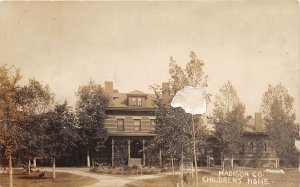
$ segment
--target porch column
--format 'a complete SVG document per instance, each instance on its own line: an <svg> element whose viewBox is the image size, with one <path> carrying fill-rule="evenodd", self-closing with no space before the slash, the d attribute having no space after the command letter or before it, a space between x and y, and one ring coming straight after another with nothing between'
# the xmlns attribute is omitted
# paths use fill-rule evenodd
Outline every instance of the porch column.
<svg viewBox="0 0 300 187"><path fill-rule="evenodd" d="M130 153L130 139L128 139L128 163L129 165L130 156L131 158Z"/></svg>
<svg viewBox="0 0 300 187"><path fill-rule="evenodd" d="M143 150L143 166L145 166L145 140L142 140Z"/></svg>
<svg viewBox="0 0 300 187"><path fill-rule="evenodd" d="M112 167L114 167L114 139L112 139Z"/></svg>
<svg viewBox="0 0 300 187"><path fill-rule="evenodd" d="M159 165L162 166L162 152L160 148L159 151Z"/></svg>
<svg viewBox="0 0 300 187"><path fill-rule="evenodd" d="M33 160L33 167L37 167L36 162L36 157L34 157Z"/></svg>

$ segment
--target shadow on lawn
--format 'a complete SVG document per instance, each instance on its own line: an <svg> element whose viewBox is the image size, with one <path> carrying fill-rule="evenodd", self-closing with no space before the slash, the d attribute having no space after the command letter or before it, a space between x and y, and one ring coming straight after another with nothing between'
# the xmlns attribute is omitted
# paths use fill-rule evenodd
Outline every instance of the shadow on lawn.
<svg viewBox="0 0 300 187"><path fill-rule="evenodd" d="M34 180L39 179L40 180L47 179L51 179L53 178L49 176L45 176L33 175L22 175L17 178L22 179L29 179L33 180L34 178Z"/></svg>

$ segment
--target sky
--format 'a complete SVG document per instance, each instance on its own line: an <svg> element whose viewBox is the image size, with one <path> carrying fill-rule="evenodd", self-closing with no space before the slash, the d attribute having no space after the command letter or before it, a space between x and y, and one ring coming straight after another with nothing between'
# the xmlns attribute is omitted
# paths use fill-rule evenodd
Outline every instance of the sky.
<svg viewBox="0 0 300 187"><path fill-rule="evenodd" d="M300 118L300 14L297 1L205 1L183 2L159 2L155 1L135 2L26 2L2 2L0 4L0 64L14 65L21 69L24 84L32 77L49 85L58 100L67 99L72 106L76 100L75 93L79 86L86 83L91 79L101 84L105 81L114 81L114 88L122 92L128 92L138 90L148 93L153 92L148 88L153 84L159 84L169 79L168 67L170 56L173 56L179 65L184 66L188 62L190 52L194 51L199 58L205 63L204 70L208 77L208 92L214 95L223 84L230 80L236 89L241 100L246 106L246 115L253 115L255 111L259 113L263 94L267 89L268 84L282 83L295 99L295 108L298 122ZM208 110L212 108L210 103Z"/></svg>

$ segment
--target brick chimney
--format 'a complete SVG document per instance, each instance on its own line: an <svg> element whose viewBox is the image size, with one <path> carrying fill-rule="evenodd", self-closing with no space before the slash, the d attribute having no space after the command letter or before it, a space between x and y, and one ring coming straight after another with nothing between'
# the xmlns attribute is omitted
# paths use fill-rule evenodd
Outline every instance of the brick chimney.
<svg viewBox="0 0 300 187"><path fill-rule="evenodd" d="M105 94L111 98L112 98L113 94L113 82L111 81L105 81L104 85L105 93Z"/></svg>
<svg viewBox="0 0 300 187"><path fill-rule="evenodd" d="M256 112L255 115L255 131L259 132L263 132L264 130L262 116L262 114L258 112Z"/></svg>
<svg viewBox="0 0 300 187"><path fill-rule="evenodd" d="M170 99L170 86L168 82L163 82L162 85L162 97L164 101L166 101Z"/></svg>

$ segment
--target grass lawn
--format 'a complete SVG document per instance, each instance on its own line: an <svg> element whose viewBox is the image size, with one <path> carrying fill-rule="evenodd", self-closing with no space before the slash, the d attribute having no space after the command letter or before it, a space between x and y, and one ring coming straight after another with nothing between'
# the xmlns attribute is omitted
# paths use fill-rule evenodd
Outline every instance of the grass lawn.
<svg viewBox="0 0 300 187"><path fill-rule="evenodd" d="M285 174L279 173L269 173L262 169L247 169L236 169L237 173L241 172L246 175L249 174L249 176L240 176L242 175L228 177L230 173L225 176L219 177L219 170L213 169L215 170L204 170L200 172L198 176L199 178L199 187L228 187L232 186L237 187L252 187L257 186L262 187L260 186L279 187L299 187L300 181L299 171L298 168L294 169L290 169L284 170ZM145 180L136 181L131 183L126 184L124 187L176 187L176 183L180 181L177 177L176 181L173 181L172 175L167 175L169 176L164 176L160 178L149 179ZM189 187L196 186L193 181L193 179L184 185L184 187Z"/></svg>
<svg viewBox="0 0 300 187"><path fill-rule="evenodd" d="M37 178L35 174L29 175L25 172L21 170L14 170L13 181L14 187L77 187L91 185L97 182L97 180L92 178L75 175L64 173L57 172L56 175L56 179L52 179L52 173L48 172L46 172L45 176L41 178ZM9 185L9 175L7 174L0 174L0 187L8 187Z"/></svg>

